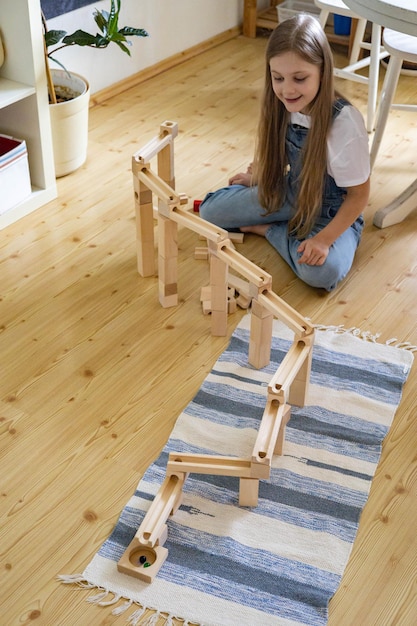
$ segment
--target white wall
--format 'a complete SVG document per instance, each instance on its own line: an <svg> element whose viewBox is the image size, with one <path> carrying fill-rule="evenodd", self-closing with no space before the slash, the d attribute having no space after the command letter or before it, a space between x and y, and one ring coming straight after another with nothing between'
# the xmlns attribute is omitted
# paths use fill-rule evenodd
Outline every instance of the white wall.
<svg viewBox="0 0 417 626"><path fill-rule="evenodd" d="M92 94L165 59L192 47L231 28L241 25L243 20L243 0L123 0L120 22L120 26L131 26L146 29L150 36L146 38L132 38L131 57L123 53L117 46L113 45L104 50L74 47L61 51L57 57L68 69L83 75L89 80ZM99 0L94 4L49 20L48 28L65 30L70 33L79 28L95 34L97 29L92 15L95 8L108 10L110 4L109 0ZM259 9L270 5L266 0L258 0ZM59 67L52 63L51 67Z"/></svg>

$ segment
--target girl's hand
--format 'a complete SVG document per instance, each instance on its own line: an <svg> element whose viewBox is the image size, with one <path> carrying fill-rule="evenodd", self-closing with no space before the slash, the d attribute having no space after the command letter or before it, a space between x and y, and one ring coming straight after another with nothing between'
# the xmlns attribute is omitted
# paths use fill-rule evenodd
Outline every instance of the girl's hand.
<svg viewBox="0 0 417 626"><path fill-rule="evenodd" d="M251 184L252 178L252 162L248 167L247 171L244 173L238 173L233 176L229 179L229 185L235 185L233 184L248 186L248 188Z"/></svg>
<svg viewBox="0 0 417 626"><path fill-rule="evenodd" d="M248 186L249 188L251 181L251 175L248 173L237 173L229 179L229 185L241 185Z"/></svg>
<svg viewBox="0 0 417 626"><path fill-rule="evenodd" d="M308 265L317 266L323 265L329 253L329 246L321 242L315 237L311 237L301 242L297 250L302 255L298 261L299 265L304 263Z"/></svg>

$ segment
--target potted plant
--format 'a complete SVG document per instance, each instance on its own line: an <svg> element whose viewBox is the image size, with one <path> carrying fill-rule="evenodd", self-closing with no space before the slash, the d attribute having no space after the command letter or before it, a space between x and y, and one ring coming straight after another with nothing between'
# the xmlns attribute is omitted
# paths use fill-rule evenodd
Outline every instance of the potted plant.
<svg viewBox="0 0 417 626"><path fill-rule="evenodd" d="M56 57L57 52L70 46L85 46L98 49L107 48L109 44L114 43L125 53L131 55L128 47L132 43L126 38L135 36L144 37L149 35L143 28L119 27L119 18L121 7L121 0L110 0L110 11L96 9L93 14L95 22L100 32L94 35L80 29L70 34L62 30L48 30L46 20L42 12L46 69L50 106L51 128L54 153L55 171L57 177L63 176L75 170L85 162L87 155L88 131L88 115L90 90L88 81L78 74L68 71ZM55 62L62 69L50 69L50 61Z"/></svg>

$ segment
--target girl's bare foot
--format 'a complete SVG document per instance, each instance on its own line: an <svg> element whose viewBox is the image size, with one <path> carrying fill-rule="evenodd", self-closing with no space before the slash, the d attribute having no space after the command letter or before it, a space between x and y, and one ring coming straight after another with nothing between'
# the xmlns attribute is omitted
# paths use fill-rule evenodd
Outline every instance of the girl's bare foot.
<svg viewBox="0 0 417 626"><path fill-rule="evenodd" d="M256 234L260 236L265 237L266 232L268 229L270 225L268 224L258 224L260 225L256 225L240 227L240 231L246 233L251 233Z"/></svg>

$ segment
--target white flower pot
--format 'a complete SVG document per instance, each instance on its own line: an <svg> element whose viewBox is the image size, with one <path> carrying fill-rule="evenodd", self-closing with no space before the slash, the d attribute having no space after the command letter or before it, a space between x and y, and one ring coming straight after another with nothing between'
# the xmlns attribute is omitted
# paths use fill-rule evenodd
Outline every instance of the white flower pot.
<svg viewBox="0 0 417 626"><path fill-rule="evenodd" d="M68 73L63 70L51 70L52 78L58 92L62 90L69 95L73 94L71 100L49 105L55 168L56 177L64 176L76 170L86 161L88 141L88 121L90 90L88 81L76 73Z"/></svg>

